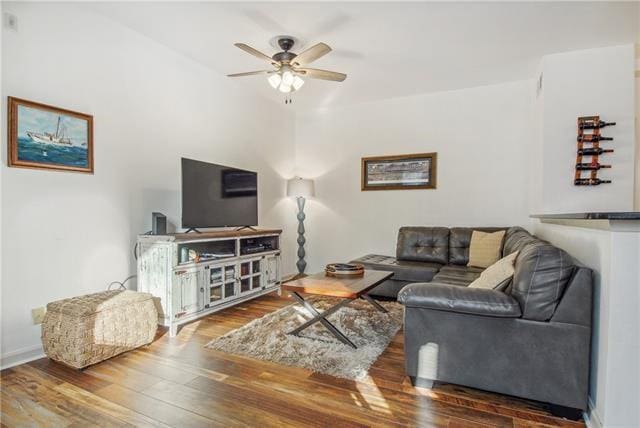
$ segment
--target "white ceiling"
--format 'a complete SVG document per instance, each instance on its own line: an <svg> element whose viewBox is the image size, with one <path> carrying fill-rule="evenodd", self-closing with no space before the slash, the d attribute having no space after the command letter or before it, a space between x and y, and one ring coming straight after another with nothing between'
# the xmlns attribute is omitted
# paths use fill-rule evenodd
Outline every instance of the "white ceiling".
<svg viewBox="0 0 640 428"><path fill-rule="evenodd" d="M266 64L233 46L234 42L244 42L270 55L276 52L268 43L276 35L289 34L301 39L306 46L322 41L330 45L334 51L312 64L315 67L348 73L348 79L342 83L311 80L294 96L293 109L303 109L344 105L382 99L531 78L542 56L550 53L635 42L638 28L638 3L589 2L549 3L390 3L267 3L189 3L165 2L121 3L93 3L95 10L223 74L264 69ZM279 103L283 103L283 95L269 87L264 76L236 78L237 83Z"/></svg>

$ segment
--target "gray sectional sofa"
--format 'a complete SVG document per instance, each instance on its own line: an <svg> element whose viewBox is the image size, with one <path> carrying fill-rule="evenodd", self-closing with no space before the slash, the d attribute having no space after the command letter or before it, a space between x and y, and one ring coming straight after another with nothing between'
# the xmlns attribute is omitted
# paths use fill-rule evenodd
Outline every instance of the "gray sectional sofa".
<svg viewBox="0 0 640 428"><path fill-rule="evenodd" d="M581 266L565 252L517 227L505 228L475 228L403 227L399 232L396 257L369 255L355 260L370 269L394 271L394 276L371 294L394 296L405 306L404 340L406 373L415 385L430 386L433 381L453 383L549 403L553 413L575 418L587 407L589 362L590 354L593 279L591 270ZM502 251L503 256L519 251L514 267L514 277L503 291L465 287L481 274L482 269L467 266L472 230L492 231L506 230Z"/></svg>
<svg viewBox="0 0 640 428"><path fill-rule="evenodd" d="M492 232L508 228L476 228L456 227L452 228L440 227L403 227L399 230L396 249L396 257L372 254L366 255L351 262L363 264L367 269L394 271L394 276L374 289L370 294L376 296L396 298L400 290L405 286L412 283L436 281L466 286L478 277L482 269L466 266L469 259L469 247L473 230Z"/></svg>

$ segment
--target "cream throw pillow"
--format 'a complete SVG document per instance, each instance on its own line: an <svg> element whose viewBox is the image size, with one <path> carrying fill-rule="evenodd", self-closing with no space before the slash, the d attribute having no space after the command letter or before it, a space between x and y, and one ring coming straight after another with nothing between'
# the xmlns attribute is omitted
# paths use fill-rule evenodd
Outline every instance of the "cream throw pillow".
<svg viewBox="0 0 640 428"><path fill-rule="evenodd" d="M506 231L500 231L492 233L487 233L474 230L471 237L469 255L469 261L467 266L470 266L486 268L490 266L500 259L502 242L505 232Z"/></svg>
<svg viewBox="0 0 640 428"><path fill-rule="evenodd" d="M496 289L497 288L514 275L514 263L518 253L517 251L499 260L490 266L481 273L479 278L472 282L468 287L475 288Z"/></svg>

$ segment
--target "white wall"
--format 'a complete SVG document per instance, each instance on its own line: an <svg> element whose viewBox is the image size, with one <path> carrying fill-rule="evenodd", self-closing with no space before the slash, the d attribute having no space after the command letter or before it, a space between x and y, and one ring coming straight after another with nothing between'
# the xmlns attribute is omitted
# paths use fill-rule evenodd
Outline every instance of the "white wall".
<svg viewBox="0 0 640 428"><path fill-rule="evenodd" d="M640 224L632 222L622 222L610 224L606 221L567 221L562 224L540 223L536 221L533 226L535 234L564 249L583 264L592 268L595 274L594 287L594 303L591 370L590 376L590 416L591 426L616 427L631 427L640 426L640 338L638 331L640 320L637 308L640 303L640 294L638 287L640 280Z"/></svg>
<svg viewBox="0 0 640 428"><path fill-rule="evenodd" d="M2 230L2 214L1 203L0 205L0 321L2 317L2 289L1 284L3 259L2 258L2 246L1 244L3 235ZM4 24L0 28L0 82L2 82L2 49L4 29ZM1 202L2 194L3 168L0 167L0 202ZM3 353L3 348L2 344L3 334L1 327L0 330L0 357ZM0 22L4 23L4 16L3 5L0 1L0 18L3 20ZM0 120L4 120L4 116L0 113ZM3 108L0 106L0 112ZM0 101L0 105L3 104Z"/></svg>
<svg viewBox="0 0 640 428"><path fill-rule="evenodd" d="M640 28L638 31L638 39L635 45L635 133L636 137L635 176L635 189L634 210L640 210ZM640 23L640 7L638 7L638 20Z"/></svg>
<svg viewBox="0 0 640 428"><path fill-rule="evenodd" d="M90 11L83 4L4 3L3 8L19 16L19 31L3 33L2 106L4 110L7 96L15 96L92 114L94 118L95 175L7 168L5 158L2 168L2 352L4 357L39 348L41 328L31 324L30 310L53 300L103 290L110 281L123 279L136 271L132 252L136 234L149 230L151 211L167 213L170 223L178 224L178 159L183 156L259 171L260 184L259 213L262 227L286 227L284 262L284 272L294 272L295 203L284 199L284 178L292 176L294 157L294 120L290 112L243 90L242 86L155 42Z"/></svg>
<svg viewBox="0 0 640 428"><path fill-rule="evenodd" d="M634 45L629 45L576 51L545 56L542 61L543 87L544 97L537 102L543 104L541 110L543 124L541 137L543 157L542 164L531 172L538 177L542 201L535 201L534 211L541 213L560 213L592 211L628 211L633 210L635 162L634 109ZM618 125L602 129L602 135L614 137L614 142L604 142L601 146L614 148L615 152L600 157L600 163L613 165L611 169L601 171L598 176L603 179L611 179L613 183L597 186L577 186L573 184L576 156L576 120L578 116L599 115L604 121L615 121Z"/></svg>
<svg viewBox="0 0 640 428"><path fill-rule="evenodd" d="M531 116L533 84L530 80L483 87L387 100L342 108L297 114L296 140L297 174L316 179L316 199L309 202L307 210L307 258L309 271L316 271L329 262L343 261L369 253L394 255L398 228L405 225L459 225L478 226L528 224L528 153L532 129ZM361 157L392 154L438 152L437 190L360 191Z"/></svg>
<svg viewBox="0 0 640 428"><path fill-rule="evenodd" d="M635 187L635 191L634 210L640 210L640 6L637 6L637 22L639 23L636 32L637 34L635 48L635 70L636 100L635 98L636 106L636 160L635 158L636 168L635 172L636 176Z"/></svg>
<svg viewBox="0 0 640 428"><path fill-rule="evenodd" d="M634 127L635 91L634 72L634 45L628 45L568 52L544 57L539 68L543 78L543 91L534 101L534 118L539 128L532 151L539 154L534 161L531 172L534 183L532 194L532 211L539 213L562 213L600 211L633 211L636 181L635 174L636 145ZM637 314L638 297L640 233L625 234L611 228L593 229L594 222L564 225L539 223L534 221L534 233L562 248L596 271L590 395L592 407L590 417L593 426L624 427L638 426L638 361L640 357L637 332L639 321ZM579 187L572 184L576 142L576 117L599 114L603 120L617 122L616 126L604 128L602 135L614 137L614 141L601 143L603 147L612 147L616 152L600 157L600 163L613 165L612 169L602 171L598 176L613 183L594 187Z"/></svg>

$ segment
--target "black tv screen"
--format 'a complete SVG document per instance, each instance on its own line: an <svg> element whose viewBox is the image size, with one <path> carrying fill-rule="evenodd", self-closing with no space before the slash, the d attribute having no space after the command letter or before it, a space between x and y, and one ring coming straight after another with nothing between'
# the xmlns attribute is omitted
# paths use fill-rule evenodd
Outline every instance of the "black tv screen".
<svg viewBox="0 0 640 428"><path fill-rule="evenodd" d="M257 173L253 172L190 159L182 158L181 163L182 185L182 228L197 228L235 226L254 226L258 224L257 201Z"/></svg>

